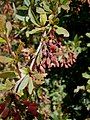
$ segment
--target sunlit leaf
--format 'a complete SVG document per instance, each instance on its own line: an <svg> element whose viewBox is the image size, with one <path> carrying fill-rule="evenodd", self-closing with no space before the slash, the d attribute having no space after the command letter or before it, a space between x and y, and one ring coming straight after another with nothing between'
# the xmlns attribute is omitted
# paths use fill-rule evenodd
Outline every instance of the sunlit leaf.
<svg viewBox="0 0 90 120"><path fill-rule="evenodd" d="M45 1L42 2L44 10L48 12L52 12L49 7L49 5L47 5Z"/></svg>
<svg viewBox="0 0 90 120"><path fill-rule="evenodd" d="M66 11L70 10L69 4L64 5L60 6L63 8L61 9L68 10Z"/></svg>
<svg viewBox="0 0 90 120"><path fill-rule="evenodd" d="M9 36L12 30L12 25L10 21L6 22L7 35L7 38Z"/></svg>
<svg viewBox="0 0 90 120"><path fill-rule="evenodd" d="M4 56L0 56L0 62L3 63L9 63L14 61L14 59L9 57Z"/></svg>
<svg viewBox="0 0 90 120"><path fill-rule="evenodd" d="M6 40L0 37L0 43L6 43Z"/></svg>
<svg viewBox="0 0 90 120"><path fill-rule="evenodd" d="M29 79L28 90L29 94L32 94L32 92L34 88L33 82L31 77L29 77Z"/></svg>
<svg viewBox="0 0 90 120"><path fill-rule="evenodd" d="M64 5L67 4L68 0L60 0L60 3Z"/></svg>
<svg viewBox="0 0 90 120"><path fill-rule="evenodd" d="M56 28L56 33L59 35L64 35L64 37L69 37L69 33L65 28L61 27L59 27L55 25L54 27Z"/></svg>
<svg viewBox="0 0 90 120"><path fill-rule="evenodd" d="M90 93L90 85L89 83L86 87L87 92Z"/></svg>
<svg viewBox="0 0 90 120"><path fill-rule="evenodd" d="M27 6L31 5L30 4L30 0L24 0L24 4Z"/></svg>
<svg viewBox="0 0 90 120"><path fill-rule="evenodd" d="M27 30L26 35L28 38L29 34L34 34L39 32L42 31L42 28L36 28L30 31L28 31Z"/></svg>
<svg viewBox="0 0 90 120"><path fill-rule="evenodd" d="M4 72L0 72L0 78L5 78L3 79L10 78L16 78L17 76L15 72L13 71L8 71Z"/></svg>
<svg viewBox="0 0 90 120"><path fill-rule="evenodd" d="M28 84L29 82L29 75L26 75L22 80L18 88L18 92L22 91Z"/></svg>
<svg viewBox="0 0 90 120"><path fill-rule="evenodd" d="M87 79L90 79L90 75L85 72L85 73L82 74L83 77Z"/></svg>
<svg viewBox="0 0 90 120"><path fill-rule="evenodd" d="M19 6L18 5L17 10L28 10L28 7L26 6Z"/></svg>
<svg viewBox="0 0 90 120"><path fill-rule="evenodd" d="M90 37L90 33L86 33L86 35L89 39Z"/></svg>
<svg viewBox="0 0 90 120"><path fill-rule="evenodd" d="M0 87L0 91L6 90L6 88L5 84L2 84L1 82Z"/></svg>
<svg viewBox="0 0 90 120"><path fill-rule="evenodd" d="M21 16L17 14L14 16L21 21L25 21L26 16L25 18L25 16Z"/></svg>
<svg viewBox="0 0 90 120"><path fill-rule="evenodd" d="M90 47L90 43L89 44L88 42L87 47Z"/></svg>
<svg viewBox="0 0 90 120"><path fill-rule="evenodd" d="M33 15L33 11L32 13L31 6L28 11L28 14L30 19L33 24L39 27L40 27L35 20L35 19Z"/></svg>
<svg viewBox="0 0 90 120"><path fill-rule="evenodd" d="M0 91L4 91L12 89L12 87L13 87L15 83L11 81L10 81L7 79L4 84L0 84Z"/></svg>
<svg viewBox="0 0 90 120"><path fill-rule="evenodd" d="M47 17L46 13L41 13L40 16L40 21L41 25L45 25L47 21Z"/></svg>
<svg viewBox="0 0 90 120"><path fill-rule="evenodd" d="M36 12L40 14L43 13L45 13L44 9L40 7L36 7Z"/></svg>

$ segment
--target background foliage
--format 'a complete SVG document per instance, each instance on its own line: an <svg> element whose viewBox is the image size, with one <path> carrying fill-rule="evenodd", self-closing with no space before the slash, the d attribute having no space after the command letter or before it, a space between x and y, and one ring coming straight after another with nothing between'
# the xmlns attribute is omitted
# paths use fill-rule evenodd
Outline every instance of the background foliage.
<svg viewBox="0 0 90 120"><path fill-rule="evenodd" d="M90 57L89 55L90 49L90 0L18 0L1 0L0 3L0 120L90 120Z"/></svg>

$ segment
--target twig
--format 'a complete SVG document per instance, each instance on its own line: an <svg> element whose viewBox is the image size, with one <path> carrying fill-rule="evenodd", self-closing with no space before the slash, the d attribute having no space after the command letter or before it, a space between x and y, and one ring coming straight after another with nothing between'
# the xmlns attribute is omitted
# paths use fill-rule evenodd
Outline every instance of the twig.
<svg viewBox="0 0 90 120"><path fill-rule="evenodd" d="M42 44L42 43L41 41L38 47L34 57L30 65L30 70L32 71L33 66L37 56L41 48Z"/></svg>
<svg viewBox="0 0 90 120"><path fill-rule="evenodd" d="M43 32L42 37L39 45L33 59L30 65L30 71L32 71L33 66L35 62L37 56L41 48L43 39L44 39L45 36L46 38L46 31L44 31L44 34Z"/></svg>

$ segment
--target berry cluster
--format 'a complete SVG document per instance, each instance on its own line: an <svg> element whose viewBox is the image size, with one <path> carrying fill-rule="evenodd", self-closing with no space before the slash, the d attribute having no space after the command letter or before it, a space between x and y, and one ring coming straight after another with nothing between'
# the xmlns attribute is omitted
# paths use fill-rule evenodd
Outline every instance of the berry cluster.
<svg viewBox="0 0 90 120"><path fill-rule="evenodd" d="M63 67L67 68L71 67L74 63L75 61L76 63L77 54L72 50L68 47L64 45L62 45L62 42L60 38L58 40L55 36L54 33L52 34L50 34L50 38L49 39L42 42L42 46L40 54L42 54L41 57L42 57L41 60L39 67L39 68L41 72L45 72L46 67L47 68L58 67Z"/></svg>

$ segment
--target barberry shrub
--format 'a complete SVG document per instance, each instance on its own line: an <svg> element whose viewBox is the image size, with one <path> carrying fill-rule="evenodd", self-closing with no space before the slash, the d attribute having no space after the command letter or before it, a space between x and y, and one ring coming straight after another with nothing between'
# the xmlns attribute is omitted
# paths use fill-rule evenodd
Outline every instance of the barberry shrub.
<svg viewBox="0 0 90 120"><path fill-rule="evenodd" d="M89 26L90 18L90 9L89 11L90 4L90 0L22 0L18 1L12 0L1 0L0 3L0 120L82 120L86 120L90 119L90 105L89 84L90 75L86 73L88 67L90 63L89 61L90 57L88 54L89 52L90 43L88 42L90 37L90 30Z"/></svg>

